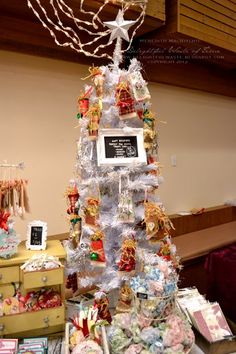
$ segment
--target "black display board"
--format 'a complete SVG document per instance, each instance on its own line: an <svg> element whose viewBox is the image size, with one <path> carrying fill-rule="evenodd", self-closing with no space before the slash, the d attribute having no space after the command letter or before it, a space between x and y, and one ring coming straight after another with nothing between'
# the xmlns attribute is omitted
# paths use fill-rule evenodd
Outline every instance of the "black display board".
<svg viewBox="0 0 236 354"><path fill-rule="evenodd" d="M30 239L30 245L34 246L38 246L42 245L43 241L43 227L41 226L31 226Z"/></svg>
<svg viewBox="0 0 236 354"><path fill-rule="evenodd" d="M105 157L108 158L131 158L138 157L138 151L137 136L106 136L104 137L105 149Z"/></svg>

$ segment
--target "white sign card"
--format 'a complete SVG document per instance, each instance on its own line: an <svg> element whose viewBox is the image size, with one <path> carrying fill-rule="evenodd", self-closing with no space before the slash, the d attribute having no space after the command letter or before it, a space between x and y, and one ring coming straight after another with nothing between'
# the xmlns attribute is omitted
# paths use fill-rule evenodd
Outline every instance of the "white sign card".
<svg viewBox="0 0 236 354"><path fill-rule="evenodd" d="M146 164L147 162L146 152L144 147L143 130L142 128L125 128L123 129L100 129L99 132L97 142L97 156L98 166L108 165L117 166L121 166L130 165L136 163Z"/></svg>
<svg viewBox="0 0 236 354"><path fill-rule="evenodd" d="M47 224L48 223L37 220L30 222L27 227L27 235L26 248L30 250L44 250L46 249L47 229Z"/></svg>

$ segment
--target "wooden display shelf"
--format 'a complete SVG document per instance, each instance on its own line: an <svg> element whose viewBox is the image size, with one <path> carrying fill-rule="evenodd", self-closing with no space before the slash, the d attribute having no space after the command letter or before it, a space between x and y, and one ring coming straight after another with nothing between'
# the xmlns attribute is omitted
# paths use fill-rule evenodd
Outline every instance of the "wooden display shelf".
<svg viewBox="0 0 236 354"><path fill-rule="evenodd" d="M55 269L51 269L43 271L25 272L21 270L21 266L35 254L49 254L47 255L58 257L63 264L66 257L66 253L60 241L58 240L47 240L47 249L43 251L27 250L25 247L25 241L20 244L16 255L8 259L0 259L0 290L1 300L14 296L13 292L14 288L13 284L20 282L20 291L24 296L30 289L33 290L48 287L56 288L60 295L62 306L35 311L31 311L1 316L0 319L0 336L14 337L17 338L24 336L46 335L60 331L63 331L65 320L65 306L64 308L65 292L64 266Z"/></svg>
<svg viewBox="0 0 236 354"><path fill-rule="evenodd" d="M174 242L176 246L182 261L183 262L189 261L206 255L210 252L214 250L228 245L236 242L236 221L208 228L203 230L190 233L179 236L174 238Z"/></svg>

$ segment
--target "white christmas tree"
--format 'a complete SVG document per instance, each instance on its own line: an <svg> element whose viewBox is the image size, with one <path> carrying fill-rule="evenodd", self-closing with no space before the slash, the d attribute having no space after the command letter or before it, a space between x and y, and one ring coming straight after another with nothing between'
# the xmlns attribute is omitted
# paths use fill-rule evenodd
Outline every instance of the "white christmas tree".
<svg viewBox="0 0 236 354"><path fill-rule="evenodd" d="M142 75L142 67L136 59L132 59L128 68L121 68L122 58L122 39L129 41L128 29L134 27L128 49L133 37L143 20L147 1L117 1L122 5L115 20L103 23L109 29L102 32L98 31L99 15L102 9L111 2L106 0L97 13L87 12L92 18L91 22L84 22L75 17L63 1L57 2L59 9L73 20L79 30L86 30L91 36L91 26L95 31L93 40L83 44L72 28L64 26L53 1L51 2L58 24L54 23L43 8L46 23L32 5L32 1L28 0L28 4L50 33L58 45L69 46L78 52L97 57L100 50L107 47L101 44L93 53L85 48L105 36L110 35L107 46L116 40L112 64L100 67L94 66L90 67L84 88L78 99L79 137L77 147L76 172L67 189L68 213L70 225L70 237L65 243L67 254L68 285L75 293L89 288L98 287L94 301L95 316L90 316L88 311L82 307L78 319L73 321L80 333L74 346L73 354L92 352L97 354L104 351L93 342L85 341L84 332L87 336L92 321L93 325L100 319L109 325L108 335L110 348L103 348L105 353L124 354L176 353L181 354L189 352L194 340L193 334L190 327L182 317L175 306L175 298L177 290L179 260L176 254L176 249L171 240L171 230L173 226L158 196L158 188L161 181L158 151L158 120L151 108L151 97L147 84ZM107 294L115 289L120 289L119 297L113 318L110 313ZM124 14L129 7L136 4L140 6L142 11L137 20L133 21L124 20ZM56 35L57 30L67 36L68 42L59 43ZM111 57L104 52L100 57ZM84 13L82 0L80 11ZM82 324L86 318L86 327Z"/></svg>

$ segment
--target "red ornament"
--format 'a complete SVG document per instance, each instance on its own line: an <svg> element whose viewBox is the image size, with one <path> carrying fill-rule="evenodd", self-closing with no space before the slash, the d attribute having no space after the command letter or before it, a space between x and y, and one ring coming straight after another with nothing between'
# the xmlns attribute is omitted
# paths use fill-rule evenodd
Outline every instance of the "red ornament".
<svg viewBox="0 0 236 354"><path fill-rule="evenodd" d="M126 239L128 240L124 240L122 245L121 256L119 263L118 262L119 271L123 271L130 272L134 270L135 270L136 260L135 256L136 250L136 242L132 239Z"/></svg>
<svg viewBox="0 0 236 354"><path fill-rule="evenodd" d="M69 208L67 209L67 213L70 214L77 214L78 216L77 204L77 203L79 199L79 195L80 197L78 190L76 186L72 186L74 187L69 187L67 192L67 196L69 203Z"/></svg>
<svg viewBox="0 0 236 354"><path fill-rule="evenodd" d="M99 256L98 257L96 261L101 262L105 262L105 255L103 243L104 234L100 231L98 230L91 236L90 251L91 253L95 253Z"/></svg>
<svg viewBox="0 0 236 354"><path fill-rule="evenodd" d="M79 112L79 116L82 118L86 115L89 109L89 99L87 98L79 98L78 103Z"/></svg>
<svg viewBox="0 0 236 354"><path fill-rule="evenodd" d="M124 82L122 82L118 84L116 91L116 104L119 108L119 111L120 119L128 119L137 117L137 115L134 106L134 101L131 95L130 89L128 83Z"/></svg>
<svg viewBox="0 0 236 354"><path fill-rule="evenodd" d="M0 211L0 228L6 231L7 233L9 229L7 223L8 219L10 215L10 213L8 212Z"/></svg>

